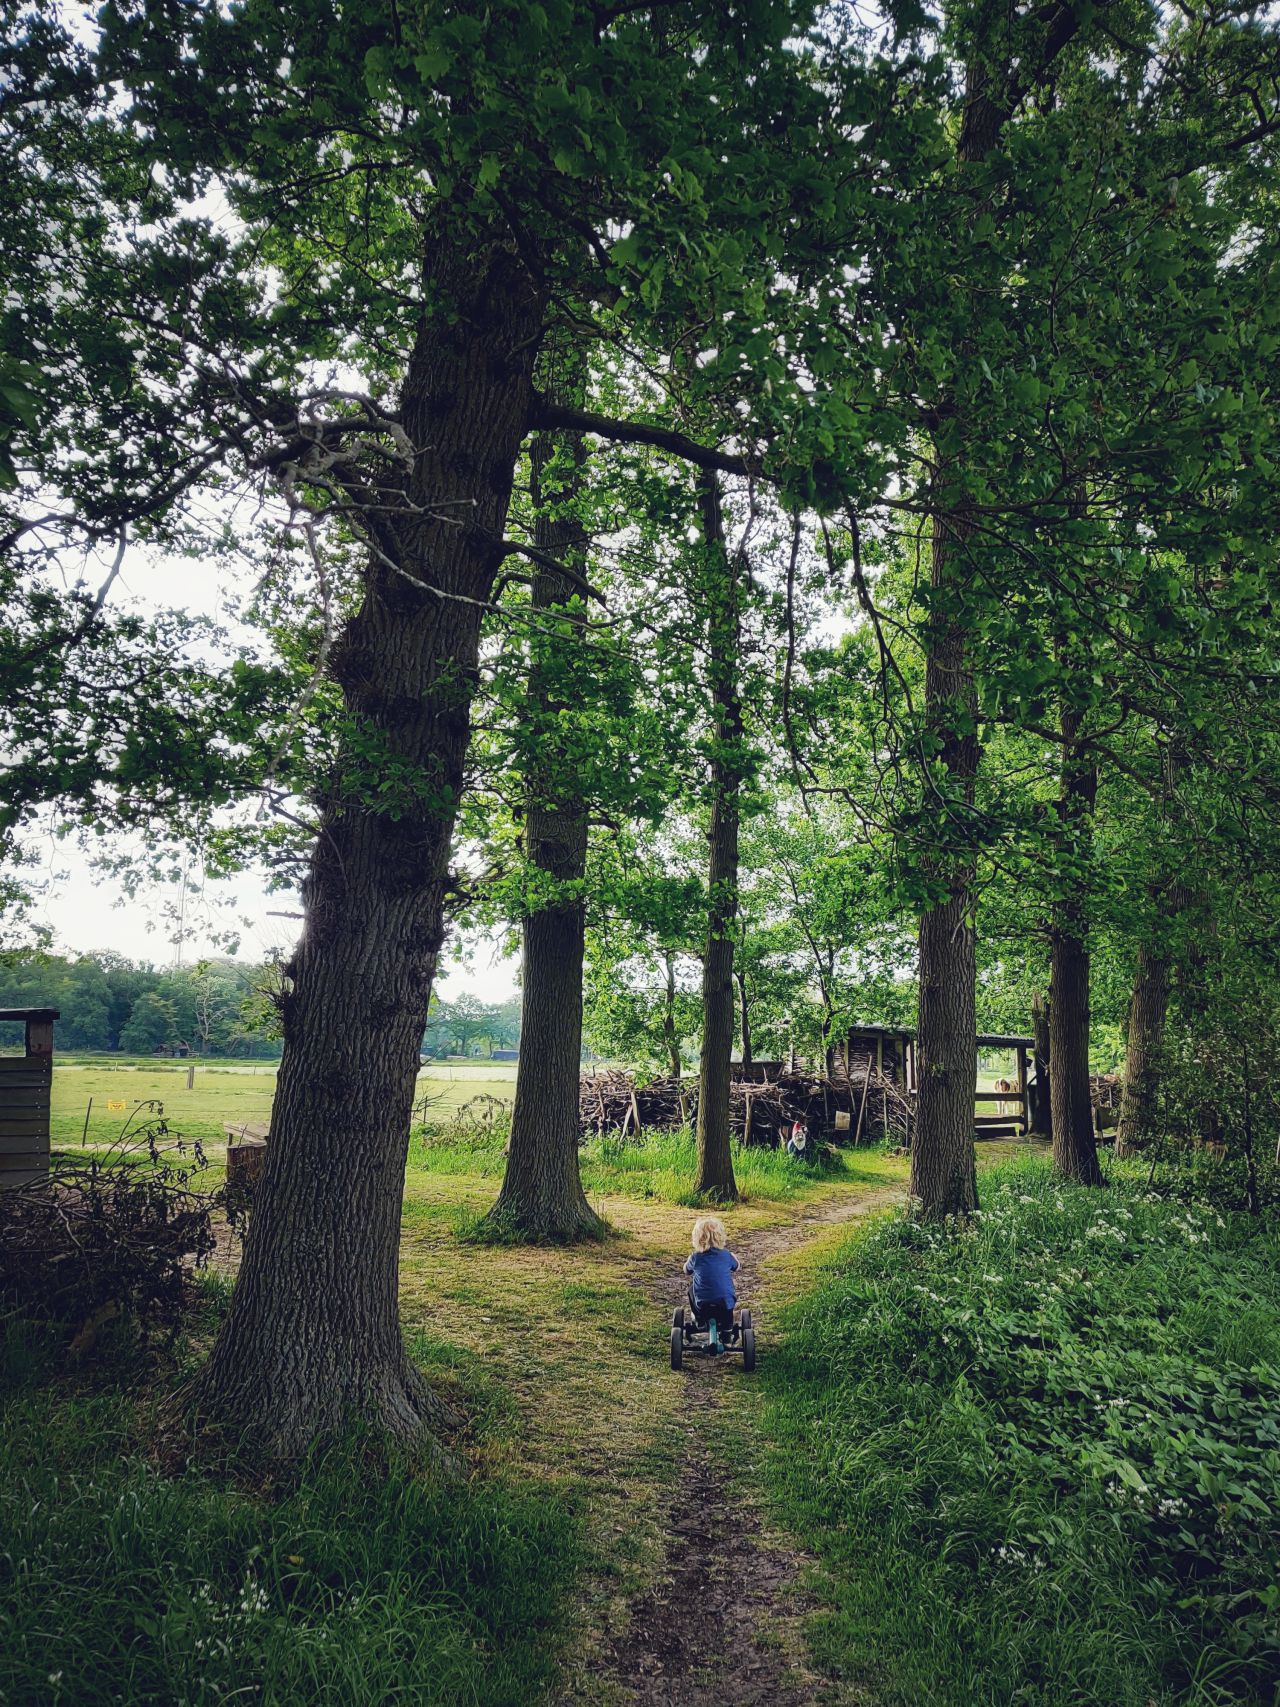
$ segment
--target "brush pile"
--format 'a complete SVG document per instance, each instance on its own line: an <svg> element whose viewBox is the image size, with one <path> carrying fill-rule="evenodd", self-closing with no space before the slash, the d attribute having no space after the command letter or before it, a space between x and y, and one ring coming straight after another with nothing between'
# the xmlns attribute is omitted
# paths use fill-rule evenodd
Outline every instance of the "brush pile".
<svg viewBox="0 0 1280 1707"><path fill-rule="evenodd" d="M1092 1105L1097 1110L1115 1110L1119 1108L1123 1082L1122 1075L1118 1073L1090 1074L1090 1088Z"/></svg>
<svg viewBox="0 0 1280 1707"><path fill-rule="evenodd" d="M784 1072L763 1081L732 1080L730 1087L730 1128L736 1139L770 1148L785 1141L784 1129L801 1119L815 1138L832 1137L845 1143L854 1139L862 1112L860 1142L887 1137L898 1144L909 1141L913 1099L873 1068L869 1076L829 1079L812 1074ZM597 1069L584 1074L580 1081L580 1125L584 1136L606 1134L639 1140L649 1128L674 1128L697 1121L697 1079L677 1081L667 1076L638 1086L632 1076L618 1069Z"/></svg>
<svg viewBox="0 0 1280 1707"><path fill-rule="evenodd" d="M129 1128L108 1152L74 1159L54 1156L48 1177L0 1194L0 1332L13 1320L57 1322L74 1332L73 1350L85 1350L104 1321L126 1314L142 1326L160 1325L174 1330L192 1297L191 1272L205 1264L215 1248L212 1214L224 1205L222 1194L205 1188L209 1165L199 1144L171 1137L160 1113L140 1128Z"/></svg>

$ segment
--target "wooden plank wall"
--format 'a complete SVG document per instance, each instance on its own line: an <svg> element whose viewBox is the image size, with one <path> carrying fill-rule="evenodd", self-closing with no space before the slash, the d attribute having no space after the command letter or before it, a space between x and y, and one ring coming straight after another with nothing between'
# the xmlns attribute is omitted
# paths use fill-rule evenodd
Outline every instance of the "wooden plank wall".
<svg viewBox="0 0 1280 1707"><path fill-rule="evenodd" d="M15 1188L48 1175L50 1157L50 1103L52 1080L52 1026L31 1024L28 1029L28 1048L31 1052L23 1056L0 1056L0 1189Z"/></svg>

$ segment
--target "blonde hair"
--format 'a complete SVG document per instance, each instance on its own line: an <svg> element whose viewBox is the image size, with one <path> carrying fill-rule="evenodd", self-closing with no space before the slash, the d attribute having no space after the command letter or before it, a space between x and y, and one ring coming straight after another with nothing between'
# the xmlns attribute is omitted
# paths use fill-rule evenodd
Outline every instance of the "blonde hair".
<svg viewBox="0 0 1280 1707"><path fill-rule="evenodd" d="M727 1231L722 1220L714 1215L696 1219L692 1232L692 1249L696 1252L703 1252L713 1248L722 1249L727 1246Z"/></svg>

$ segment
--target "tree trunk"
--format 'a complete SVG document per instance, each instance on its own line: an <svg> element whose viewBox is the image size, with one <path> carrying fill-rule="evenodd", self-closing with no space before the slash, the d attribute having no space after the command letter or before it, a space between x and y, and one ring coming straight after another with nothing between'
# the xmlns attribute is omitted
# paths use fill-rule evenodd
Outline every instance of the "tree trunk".
<svg viewBox="0 0 1280 1707"><path fill-rule="evenodd" d="M926 787L936 789L937 847L925 865L939 898L922 911L919 929L920 982L918 1032L919 1083L910 1190L915 1212L927 1219L968 1214L977 1208L975 1133L976 1049L976 939L971 925L973 861L965 839L973 806L980 749L977 727L977 696L962 619L952 603L970 574L965 550L971 530L963 502L932 506L931 586L935 596L927 626L924 704L926 724L938 747L925 761L929 776ZM968 69L963 121L956 145L960 166L981 162L997 140L1008 113L991 99L987 69L975 65ZM938 497L964 470L944 468L939 458L933 488Z"/></svg>
<svg viewBox="0 0 1280 1707"><path fill-rule="evenodd" d="M1054 1170L1065 1178L1090 1186L1104 1183L1098 1158L1089 1079L1089 960L1085 870L1092 834L1092 821L1097 789L1097 770L1080 738L1081 714L1064 706L1061 718L1063 744L1059 846L1069 865L1065 897L1054 902L1050 928L1050 1090Z"/></svg>
<svg viewBox="0 0 1280 1707"><path fill-rule="evenodd" d="M739 624L736 566L724 547L722 514L714 475L705 475L700 481L708 602L708 666L713 705L714 731L711 765L711 813L708 872L708 928L703 970L703 1029L697 1117L697 1168L695 1192L724 1202L737 1197L730 1145L729 1108L730 1067L734 1025L733 967L735 922L738 898L739 768L743 723L737 687Z"/></svg>
<svg viewBox="0 0 1280 1707"><path fill-rule="evenodd" d="M267 1160L231 1305L208 1362L188 1388L194 1417L265 1458L293 1457L360 1418L403 1439L415 1439L442 1411L404 1351L398 1314L399 1244L404 1173L421 1040L442 937L451 836L463 775L484 602L496 576L511 484L531 400L531 369L543 319L539 289L511 251L479 235L463 245L434 244L425 267L424 299L432 304L408 363L401 400L403 430L414 452L402 486L350 491L372 546L361 605L334 646L332 668L346 705L343 741L320 805L320 825L304 887L305 921L281 997L283 1043ZM441 517L430 506L443 495L451 506ZM456 525L467 501L473 526Z"/></svg>
<svg viewBox="0 0 1280 1707"><path fill-rule="evenodd" d="M587 814L560 739L561 718L569 702L573 651L581 645L579 634L563 624L556 634L533 632L528 698L532 735L525 822L525 853L531 865L549 880L550 903L534 905L523 920L522 1032L508 1158L503 1184L490 1218L527 1237L560 1242L602 1235L603 1224L584 1198L579 1169L579 1106L585 906L582 891L588 844ZM582 574L586 561L586 534L577 514L558 514L544 475L555 448L549 435L538 435L531 450L536 547ZM532 606L549 627L576 595L572 579L540 564L533 577ZM572 439L573 473L558 497L570 504L580 495L585 454L581 434Z"/></svg>
<svg viewBox="0 0 1280 1707"><path fill-rule="evenodd" d="M1142 943L1138 949L1127 1033L1125 1070L1115 1141L1115 1155L1122 1157L1141 1149L1154 1133L1161 1070L1165 1027L1175 960L1167 945L1171 929L1190 903L1190 893L1177 877L1152 887L1150 894L1162 942ZM1163 815L1170 818L1175 808L1177 785L1184 758L1181 742L1175 738L1165 742L1161 755L1163 782Z"/></svg>
<svg viewBox="0 0 1280 1707"><path fill-rule="evenodd" d="M678 1085L682 1076L682 1061L675 1017L675 1002L676 990L673 952L664 950L664 957L666 978L663 1017L663 1034L672 1076Z"/></svg>
<svg viewBox="0 0 1280 1707"><path fill-rule="evenodd" d="M1036 992L1032 999L1033 1056L1035 1073L1035 1095L1028 1134L1046 1140L1052 1136L1050 1089L1050 1041L1049 1008L1048 999Z"/></svg>
<svg viewBox="0 0 1280 1707"><path fill-rule="evenodd" d="M977 1208L975 1135L976 1045L976 946L971 920L972 856L965 839L979 759L976 691L960 622L935 606L929 621L925 687L926 719L938 746L927 783L942 797L937 815L938 845L924 864L942 898L922 911L919 930L919 990L917 1115L911 1155L910 1193L915 1212L926 1219L968 1214ZM955 549L967 538L968 529L959 518L935 514L930 583L937 592L948 588L965 570L953 562Z"/></svg>
<svg viewBox="0 0 1280 1707"><path fill-rule="evenodd" d="M1115 1144L1116 1156L1130 1155L1143 1147L1154 1130L1164 1032L1171 982L1172 956L1144 943L1138 949L1127 1035L1125 1066Z"/></svg>
<svg viewBox="0 0 1280 1707"><path fill-rule="evenodd" d="M752 1067L752 1041L750 1019L750 1008L745 973L739 968L734 972L739 994L740 1016L741 1060L744 1074Z"/></svg>

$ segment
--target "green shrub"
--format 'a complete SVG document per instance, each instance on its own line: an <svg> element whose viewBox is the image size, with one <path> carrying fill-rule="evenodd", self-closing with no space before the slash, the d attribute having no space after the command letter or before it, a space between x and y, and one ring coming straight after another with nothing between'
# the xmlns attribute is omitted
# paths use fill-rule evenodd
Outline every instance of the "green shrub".
<svg viewBox="0 0 1280 1707"><path fill-rule="evenodd" d="M1275 1699L1280 1682L1280 1241L1273 1225L1147 1194L1141 1172L1103 1192L1061 1187L1035 1162L986 1177L983 1213L971 1230L957 1232L894 1221L851 1241L822 1284L792 1310L788 1345L761 1364L770 1395L773 1485L831 1568L834 1608L813 1631L822 1659L837 1671L867 1677L884 1701L1133 1704Z"/></svg>

